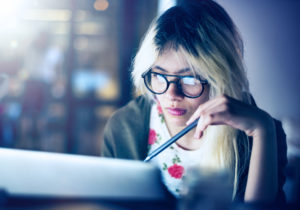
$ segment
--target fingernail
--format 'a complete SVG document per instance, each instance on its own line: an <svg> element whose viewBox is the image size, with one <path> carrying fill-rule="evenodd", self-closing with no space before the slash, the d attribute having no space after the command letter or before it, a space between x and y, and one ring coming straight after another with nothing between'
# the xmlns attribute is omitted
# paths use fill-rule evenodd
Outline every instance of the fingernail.
<svg viewBox="0 0 300 210"><path fill-rule="evenodd" d="M189 125L191 122L190 118L186 123L186 125Z"/></svg>

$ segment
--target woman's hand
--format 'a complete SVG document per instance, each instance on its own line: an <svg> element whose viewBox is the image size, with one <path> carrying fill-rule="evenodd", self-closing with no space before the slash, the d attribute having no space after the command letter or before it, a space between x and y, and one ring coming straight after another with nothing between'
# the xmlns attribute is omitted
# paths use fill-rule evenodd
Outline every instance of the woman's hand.
<svg viewBox="0 0 300 210"><path fill-rule="evenodd" d="M222 95L206 102L206 103L200 105L193 115L188 121L187 124L191 123L196 119L200 117L195 133L194 138L201 138L205 129L210 125L228 125L234 128L244 131L246 135L251 136L254 138L257 136L266 135L275 131L274 123L272 119L269 114L258 108L247 104L237 100L225 95Z"/></svg>
<svg viewBox="0 0 300 210"><path fill-rule="evenodd" d="M249 136L253 137L253 143L251 155L247 182L244 200L252 202L273 202L276 197L278 189L277 164L277 154L276 131L274 122L270 115L258 108L244 103L230 97L223 95L200 105L188 122L189 123L199 117L200 117L195 133L195 138L201 138L205 129L210 125L228 125L245 132Z"/></svg>

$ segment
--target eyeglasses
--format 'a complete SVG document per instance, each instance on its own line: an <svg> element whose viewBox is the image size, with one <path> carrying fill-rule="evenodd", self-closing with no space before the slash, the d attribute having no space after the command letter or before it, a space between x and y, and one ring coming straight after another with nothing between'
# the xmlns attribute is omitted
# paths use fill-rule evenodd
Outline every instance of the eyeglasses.
<svg viewBox="0 0 300 210"><path fill-rule="evenodd" d="M173 75L163 74L155 72L152 72L152 69L149 70L142 75L145 84L149 91L155 94L161 94L165 93L168 89L170 85L170 83L174 83L179 91L185 96L191 98L196 98L201 96L204 90L204 86L209 83L205 80L201 80L199 76L185 76ZM173 77L178 78L177 80L173 81L169 81L166 77Z"/></svg>

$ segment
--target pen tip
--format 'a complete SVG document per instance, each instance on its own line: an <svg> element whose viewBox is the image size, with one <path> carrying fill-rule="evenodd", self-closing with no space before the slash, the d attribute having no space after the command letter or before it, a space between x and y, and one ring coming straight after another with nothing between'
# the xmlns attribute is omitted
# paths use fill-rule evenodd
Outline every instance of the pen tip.
<svg viewBox="0 0 300 210"><path fill-rule="evenodd" d="M144 162L148 162L150 159L151 158L147 157L146 158L144 161Z"/></svg>

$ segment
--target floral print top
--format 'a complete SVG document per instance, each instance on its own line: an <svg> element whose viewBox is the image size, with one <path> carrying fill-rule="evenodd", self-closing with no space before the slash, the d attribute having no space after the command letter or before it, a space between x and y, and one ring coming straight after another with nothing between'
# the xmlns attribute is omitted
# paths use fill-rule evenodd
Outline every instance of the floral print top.
<svg viewBox="0 0 300 210"><path fill-rule="evenodd" d="M185 150L179 147L174 143L158 155L151 160L150 162L158 166L161 170L164 184L166 185L169 191L177 197L179 197L181 192L183 188L182 184L182 180L186 173L188 168L197 164L201 153L201 149L195 151L191 151ZM152 105L150 120L150 126L148 140L148 154L149 154L164 143L171 138L170 134L165 123L164 117L160 106L158 102L157 102Z"/></svg>

